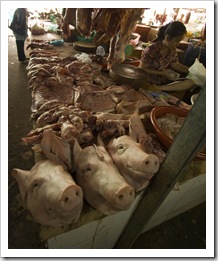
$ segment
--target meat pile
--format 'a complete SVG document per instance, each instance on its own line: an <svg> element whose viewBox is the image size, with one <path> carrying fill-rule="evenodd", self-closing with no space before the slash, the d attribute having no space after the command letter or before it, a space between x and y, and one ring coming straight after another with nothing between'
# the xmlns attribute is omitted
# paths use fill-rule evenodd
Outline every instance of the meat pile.
<svg viewBox="0 0 218 261"><path fill-rule="evenodd" d="M87 63L81 61L75 56L60 59L54 49L49 43L41 41L34 41L29 45L32 49L30 61L28 67L28 88L31 92L32 96L31 118L35 127L22 140L27 144L39 144L41 152L46 156L47 160L38 162L30 171L14 169L12 174L18 182L22 198L33 217L35 221L47 226L58 226L72 223L77 221L80 215L83 204L82 197L91 206L105 215L109 215L128 209L134 200L136 192L146 189L157 171L165 156L165 152L153 132L149 116L152 108L162 105L169 105L166 101L154 97L144 90L138 91L127 85L116 85L109 76L101 71L101 66L92 61Z"/></svg>
<svg viewBox="0 0 218 261"><path fill-rule="evenodd" d="M181 117L174 114L173 114L168 113L163 116L158 118L157 121L157 122L159 126L165 133L168 136L173 140L174 140L180 129L185 119L185 117Z"/></svg>
<svg viewBox="0 0 218 261"><path fill-rule="evenodd" d="M35 124L35 128L29 132L22 140L27 144L32 144L39 143L42 138L44 131L51 128L58 136L64 139L76 137L80 144L85 144L94 141L95 132L100 133L103 139L109 139L115 135L117 136L128 133L129 121L130 115L136 110L140 111L141 118L148 118L150 110L158 104L166 105L166 103L160 100L159 101L146 93L141 93L126 85L116 85L108 75L102 73L100 65L93 62L89 63L85 63L78 60L75 56L59 59L54 48L46 42L33 41L29 46L32 46L31 57L27 70L28 82L28 87L32 94L31 118ZM43 58L39 55L43 53Z"/></svg>

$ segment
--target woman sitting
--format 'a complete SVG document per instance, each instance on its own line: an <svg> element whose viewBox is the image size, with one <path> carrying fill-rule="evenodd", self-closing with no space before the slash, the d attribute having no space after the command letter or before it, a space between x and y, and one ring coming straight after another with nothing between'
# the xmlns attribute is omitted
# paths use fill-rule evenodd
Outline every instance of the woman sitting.
<svg viewBox="0 0 218 261"><path fill-rule="evenodd" d="M158 32L157 37L153 41L151 45L146 47L142 54L140 63L139 67L143 69L147 73L149 82L152 83L155 91L173 92L172 94L180 98L184 95L185 91L190 89L194 87L195 85L193 81L189 79L186 79L182 81L176 81L179 74L183 74L183 75L188 73L188 67L180 63L179 63L176 49L180 42L185 36L187 32L185 27L183 23L178 21L174 21L161 27Z"/></svg>

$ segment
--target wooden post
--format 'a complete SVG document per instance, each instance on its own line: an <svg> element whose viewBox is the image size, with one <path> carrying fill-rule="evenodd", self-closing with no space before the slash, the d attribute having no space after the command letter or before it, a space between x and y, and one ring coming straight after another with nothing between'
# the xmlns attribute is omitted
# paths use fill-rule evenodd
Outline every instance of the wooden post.
<svg viewBox="0 0 218 261"><path fill-rule="evenodd" d="M195 156L198 151L202 148L206 141L206 87L204 86L199 94L197 99L186 118L177 137L168 151L166 157L154 179L145 192L136 209L114 248L119 249L126 249L131 247L139 235L142 230L157 210L176 183L184 171Z"/></svg>

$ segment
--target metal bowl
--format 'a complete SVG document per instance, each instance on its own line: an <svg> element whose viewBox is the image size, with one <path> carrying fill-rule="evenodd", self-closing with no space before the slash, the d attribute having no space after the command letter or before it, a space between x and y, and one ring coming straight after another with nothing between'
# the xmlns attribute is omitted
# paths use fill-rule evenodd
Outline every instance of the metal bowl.
<svg viewBox="0 0 218 261"><path fill-rule="evenodd" d="M126 64L114 64L110 70L109 73L110 77L118 84L127 84L131 86L136 89L142 88L146 88L148 85L147 76L144 70L140 68L136 67L132 65Z"/></svg>

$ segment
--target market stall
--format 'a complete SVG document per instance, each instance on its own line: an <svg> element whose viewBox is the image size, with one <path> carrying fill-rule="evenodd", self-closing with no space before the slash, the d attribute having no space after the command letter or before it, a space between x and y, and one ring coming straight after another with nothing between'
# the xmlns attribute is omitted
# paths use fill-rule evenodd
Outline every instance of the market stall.
<svg viewBox="0 0 218 261"><path fill-rule="evenodd" d="M22 139L29 144L35 144L34 149L36 152L36 163L43 159L46 159L47 154L41 149L37 148L37 144L42 144L42 139L48 129L53 129L57 135L63 139L70 138L70 136L64 136L63 123L67 123L67 128L73 124L69 122L69 115L76 112L74 107L71 106L73 96L69 96L71 88L66 84L68 95L64 96L64 89L62 89L62 94L56 92L54 87L58 80L58 87L61 82L72 81L72 75L68 74L66 68L71 68L75 71L75 66L79 62L78 58L85 57L93 57L93 55L87 55L79 53L74 57L68 57L61 59L58 58L58 54L49 42L37 41L33 41L30 45L32 48L30 62L28 66L29 88L31 90L33 99L32 110L32 118L34 121L34 129ZM87 125L93 122L95 115L101 112L101 118L105 115L116 115L120 116L121 111L127 117L128 121L124 120L124 127L120 129L121 126L116 124L116 119L114 122L115 125L111 125L111 119L107 118L98 124L91 125L93 131L101 134L102 138L110 139L115 135L118 137L125 133L128 133L129 127L129 118L128 114L134 112L136 106L140 106L136 98L141 100L141 113L144 109L146 114L140 113L141 120L147 121L151 108L162 105L172 106L172 103L176 104L178 99L169 95L164 95L154 98L150 93L143 89L139 91L125 85L116 85L105 71L98 71L97 78L95 74L90 80L91 65L102 69L102 67L92 62L88 63L81 62L80 67L85 66L90 70L88 75L83 74L83 79L79 69L75 75L79 76L76 81L79 87L82 81L89 81L89 88L94 87L95 91L103 85L103 89L113 90L113 95L122 95L118 98L117 103L110 103L112 107L104 106L99 109L99 104L96 99L94 104L78 103L77 112L83 113L83 117L91 117L92 121L82 122ZM102 213L94 209L85 203L80 217L76 223L55 228L43 226L40 232L40 236L43 241L48 240L50 247L54 247L53 237L57 237L54 241L59 242L57 236L67 233L71 233L71 238L78 229L90 226L94 226L93 233L103 236L101 226L106 220L110 220L107 232L118 225L117 220L122 220L122 226L120 226L120 233L122 232L121 228L124 228L135 209L142 196L144 189L136 197L129 210L118 213L107 217ZM82 147L85 147L97 139L90 132L90 125L89 128L80 130L76 137L80 142ZM196 161L193 166L199 174L204 174L205 169L204 161ZM162 159L160 155L164 156L164 151L161 144L159 144L159 152L158 156ZM111 248L118 238L119 234L118 232L110 243ZM181 102L179 106L190 110L191 106ZM121 102L122 97L122 103L127 102L127 107L116 106ZM133 95L123 95L127 91L135 94ZM105 114L104 108L111 110ZM59 66L65 62L64 68ZM70 132L70 135L75 135L75 132ZM96 79L94 86L92 79ZM148 133L154 131L147 129ZM42 50L36 49L43 46ZM98 90L100 95L103 90ZM61 124L56 124L61 119ZM77 91L78 87L74 86L75 90ZM53 90L49 95L49 90ZM61 99L65 99L63 104ZM128 105L132 104L132 109ZM85 132L86 136L81 135ZM68 120L62 117L68 117ZM73 242L77 245L80 243ZM119 90L119 94L115 90ZM110 121L110 125L106 124ZM107 132L109 136L105 136ZM86 137L85 141L82 137ZM88 243L92 242L88 239ZM92 247L96 247L95 243ZM187 179L189 181L190 175ZM122 216L124 218L117 218ZM158 153L156 149L155 153Z"/></svg>
<svg viewBox="0 0 218 261"><path fill-rule="evenodd" d="M76 195L84 202L76 209L75 220L69 221L68 217L57 214L52 206L47 209L46 218L39 216L40 208L37 213L29 209L34 220L42 225L39 233L42 241L48 240L49 248L113 248L118 239L116 247L121 248L129 247L173 188L178 180L185 174L184 169L189 168L189 174L194 168L196 176L205 174L205 161L197 159L188 166L205 143L205 116L200 122L195 115L205 115L205 88L203 88L194 106L186 104L173 96L162 93L158 94L148 91L148 84L136 86L126 83L117 83L111 77L109 72L98 59L97 55L78 52L70 57L60 58L54 45L63 45L65 41L45 41L35 40L30 43L30 60L28 66L28 87L32 94L31 118L33 122L33 129L23 137L23 141L28 145L32 144L37 164L43 160L54 160L64 168L60 170L65 180L64 172L69 172L76 183L69 183L77 190ZM117 172L122 174L123 165L114 157L113 142L126 135L131 138L130 148L134 156L133 144L138 143L144 152L143 156L147 166L141 172L139 161L136 156L135 163L134 178L125 177L125 173L118 177L120 185L114 193L114 185L108 177L97 177L98 185L86 187L86 184L95 178L83 180L80 176L85 176L86 171L91 172L90 164L83 170L85 164L92 156L82 156L87 148L92 148L100 160L97 164L99 166L109 151L110 165L107 161L107 168L113 165L114 179L117 179ZM160 106L176 106L190 112L181 131L170 149L166 148L157 137L150 119L150 114L153 109ZM18 180L23 201L26 196L22 192L22 179L17 178L18 170L12 174ZM64 203L68 204L70 196L75 190L66 193L64 188ZM201 135L196 136L198 132L189 129L191 124L201 131ZM135 229L132 225L139 216L143 217ZM119 146L124 144L119 142L115 147L119 147L118 155L125 150ZM187 137L188 147L182 146L182 140ZM187 174L185 181L190 181L193 177ZM40 187L38 183L34 181L33 189ZM155 202L149 199L158 193ZM133 235L127 241L125 233ZM103 246L102 242L106 237L108 244ZM204 194L195 203L204 200ZM121 202L113 199L115 193ZM77 234L83 235L76 241ZM170 168L170 175L164 178ZM142 211L146 205L147 212ZM133 70L137 70L133 67L126 67ZM131 161L126 155L126 161ZM98 195L92 198L94 192ZM81 187L82 193L76 186ZM196 142L188 143L192 139ZM140 176L142 172L147 175ZM182 151L177 149L182 147ZM159 219L156 224L160 223Z"/></svg>

